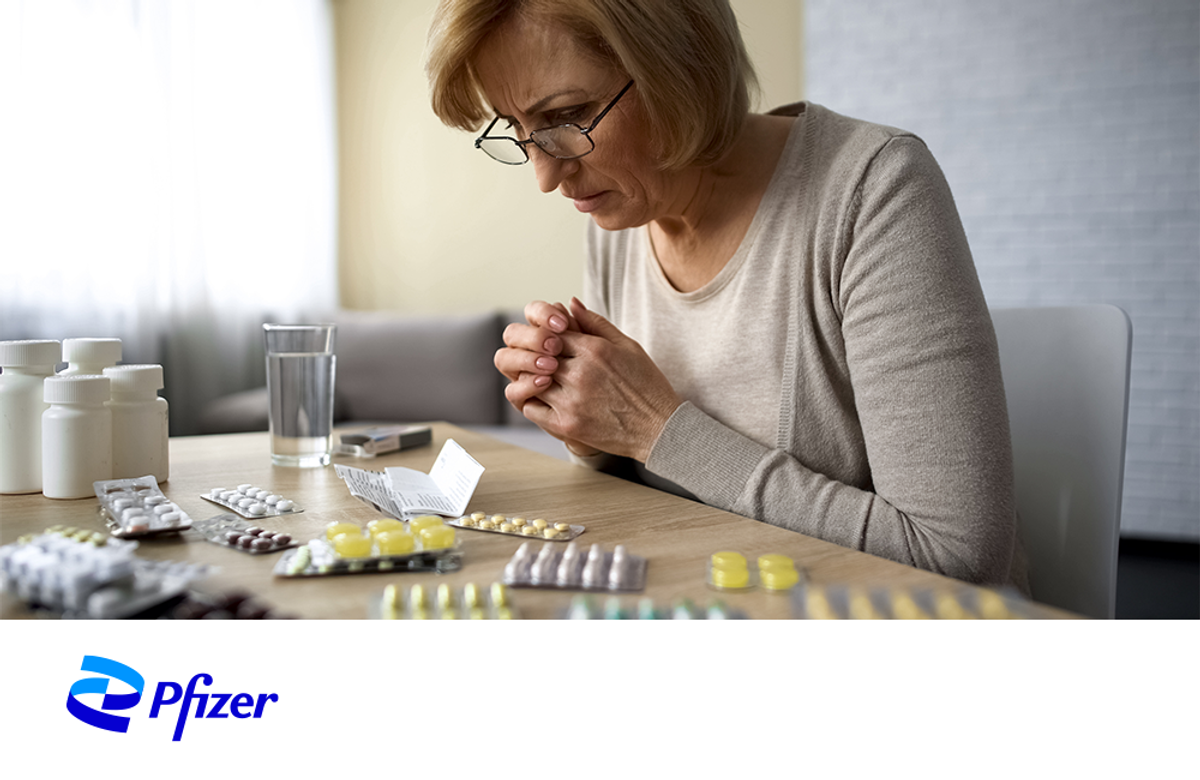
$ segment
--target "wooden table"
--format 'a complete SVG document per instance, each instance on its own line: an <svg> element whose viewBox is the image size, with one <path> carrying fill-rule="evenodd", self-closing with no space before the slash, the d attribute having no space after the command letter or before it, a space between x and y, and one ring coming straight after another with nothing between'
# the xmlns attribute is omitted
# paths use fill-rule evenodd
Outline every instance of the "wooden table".
<svg viewBox="0 0 1200 780"><path fill-rule="evenodd" d="M336 462L372 470L401 465L428 473L445 439L452 438L486 468L468 509L585 525L580 544L625 545L631 554L648 558L647 584L643 594L664 605L686 596L702 607L717 598L753 618L791 618L789 597L759 590L746 593L717 593L705 585L705 565L712 552L736 549L751 560L766 552L791 556L813 582L920 588L963 587L961 582L765 524L562 461L444 423L434 423L433 444L373 459L335 458ZM203 581L207 590L246 589L278 609L306 618L366 618L369 601L387 585L488 584L501 578L503 568L522 541L516 537L460 530L464 567L453 574L371 574L282 579L271 573L279 555L248 555L210 544L192 529L181 534L142 540L137 553L147 558L196 562L220 566L220 571ZM171 438L171 478L161 489L196 521L226 510L199 497L213 488L250 483L297 500L304 513L255 521L268 530L285 531L301 542L322 535L328 522L348 521L364 525L381 514L352 496L332 468L301 469L272 466L266 433ZM0 545L57 524L105 531L96 499L54 500L38 495L0 496ZM556 618L571 600L569 592L521 589L512 593L521 617ZM17 618L30 614L23 606L5 597L0 617ZM1037 612L1048 617L1072 616L1040 605Z"/></svg>

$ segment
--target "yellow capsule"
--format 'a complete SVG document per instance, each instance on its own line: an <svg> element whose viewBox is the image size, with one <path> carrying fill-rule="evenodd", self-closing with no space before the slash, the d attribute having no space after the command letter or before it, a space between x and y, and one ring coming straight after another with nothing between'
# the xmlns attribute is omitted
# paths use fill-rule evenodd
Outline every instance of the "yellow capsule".
<svg viewBox="0 0 1200 780"><path fill-rule="evenodd" d="M471 608L475 608L481 606L481 595L478 586L474 583L468 583L463 588L463 602L466 607Z"/></svg>
<svg viewBox="0 0 1200 780"><path fill-rule="evenodd" d="M713 585L719 588L746 588L749 584L749 571L745 568L718 568L714 567L711 571Z"/></svg>
<svg viewBox="0 0 1200 780"><path fill-rule="evenodd" d="M794 569L794 560L781 554L765 554L758 557L757 562L758 568L762 571L774 568Z"/></svg>
<svg viewBox="0 0 1200 780"><path fill-rule="evenodd" d="M894 593L892 597L892 610L893 618L906 620L917 619L928 619L929 615L917 605L907 591L900 590Z"/></svg>
<svg viewBox="0 0 1200 780"><path fill-rule="evenodd" d="M1009 608L1002 596L995 591L990 589L980 591L978 595L978 601L977 605L980 616L989 620L1014 618L1014 614Z"/></svg>
<svg viewBox="0 0 1200 780"><path fill-rule="evenodd" d="M532 525L540 531L545 529L548 524L546 520L541 518L539 518L532 521Z"/></svg>
<svg viewBox="0 0 1200 780"><path fill-rule="evenodd" d="M368 531L373 538L383 533L400 530L403 531L404 527L403 523L393 518L382 518L370 521L367 525Z"/></svg>
<svg viewBox="0 0 1200 780"><path fill-rule="evenodd" d="M873 620L882 618L882 616L875 607L868 594L860 589L855 588L850 591L848 597L848 607L849 615L852 619L859 620Z"/></svg>
<svg viewBox="0 0 1200 780"><path fill-rule="evenodd" d="M947 620L975 619L976 616L964 608L957 597L953 594L948 592L939 592L935 598L935 612L938 619Z"/></svg>
<svg viewBox="0 0 1200 780"><path fill-rule="evenodd" d="M806 595L805 606L808 619L826 620L838 618L828 600L823 588L810 586Z"/></svg>
<svg viewBox="0 0 1200 780"><path fill-rule="evenodd" d="M492 583L490 590L492 605L495 607L510 606L507 586L500 582Z"/></svg>
<svg viewBox="0 0 1200 780"><path fill-rule="evenodd" d="M372 542L369 537L362 535L360 531L355 533L345 533L339 534L332 539L335 552L340 558L362 558L371 555Z"/></svg>
<svg viewBox="0 0 1200 780"><path fill-rule="evenodd" d="M747 570L747 562L744 556L740 553L729 551L721 551L711 555L711 565L714 570Z"/></svg>
<svg viewBox="0 0 1200 780"><path fill-rule="evenodd" d="M799 573L795 568L790 566L786 568L780 567L760 569L760 580L764 589L771 591L782 591L790 589L799 582Z"/></svg>
<svg viewBox="0 0 1200 780"><path fill-rule="evenodd" d="M398 591L394 584L390 584L385 587L381 601L381 619L394 620L397 618Z"/></svg>
<svg viewBox="0 0 1200 780"><path fill-rule="evenodd" d="M443 583L438 586L436 593L437 602L440 609L444 611L448 609L453 609L456 604L454 593L448 583Z"/></svg>
<svg viewBox="0 0 1200 780"><path fill-rule="evenodd" d="M510 521L513 526L518 528L522 527L526 525L527 521L524 517L513 517Z"/></svg>
<svg viewBox="0 0 1200 780"><path fill-rule="evenodd" d="M362 535L362 528L357 524L345 522L332 522L327 525L326 530L326 539L332 541L337 535L348 534L355 534Z"/></svg>
<svg viewBox="0 0 1200 780"><path fill-rule="evenodd" d="M422 585L416 584L411 587L409 593L409 605L411 610L426 609L429 605L426 590Z"/></svg>
<svg viewBox="0 0 1200 780"><path fill-rule="evenodd" d="M440 525L423 528L420 532L423 549L427 550L442 549L453 547L455 540L455 533L453 527Z"/></svg>
<svg viewBox="0 0 1200 780"><path fill-rule="evenodd" d="M428 528L442 526L443 522L442 518L434 515L423 515L415 518L409 522L409 529L411 533L419 535L422 530Z"/></svg>
<svg viewBox="0 0 1200 780"><path fill-rule="evenodd" d="M415 548L415 539L412 534L402 530L395 530L381 533L376 537L375 542L380 555L406 555L412 553Z"/></svg>

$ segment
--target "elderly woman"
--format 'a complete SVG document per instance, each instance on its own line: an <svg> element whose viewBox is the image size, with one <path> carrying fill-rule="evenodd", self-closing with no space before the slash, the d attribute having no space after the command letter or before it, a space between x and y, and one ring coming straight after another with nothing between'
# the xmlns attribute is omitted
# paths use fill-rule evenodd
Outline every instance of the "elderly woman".
<svg viewBox="0 0 1200 780"><path fill-rule="evenodd" d="M434 111L445 123L479 132L475 146L505 165L531 164L542 192L558 191L589 217L583 304L529 303L525 323L509 325L495 364L510 381L506 396L525 416L564 442L579 461L598 468L630 467L642 480L727 510L863 551L973 582L1024 585L1024 569L1016 532L1009 433L995 337L966 239L946 182L923 142L907 132L853 120L811 103L792 104L763 115L748 111L753 72L728 0L441 0L430 33L427 65Z"/></svg>

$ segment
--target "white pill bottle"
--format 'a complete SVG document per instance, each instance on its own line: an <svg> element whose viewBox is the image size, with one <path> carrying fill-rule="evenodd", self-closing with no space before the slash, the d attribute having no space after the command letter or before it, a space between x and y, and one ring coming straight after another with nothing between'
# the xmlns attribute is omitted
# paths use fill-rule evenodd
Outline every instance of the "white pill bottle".
<svg viewBox="0 0 1200 780"><path fill-rule="evenodd" d="M48 407L44 400L44 380L54 375L55 366L61 361L61 343L51 340L0 341L0 478L0 494L39 493L42 489L42 415Z"/></svg>
<svg viewBox="0 0 1200 780"><path fill-rule="evenodd" d="M111 399L106 403L112 414L112 479L125 479L152 475L160 485L169 479L168 426L168 402L156 394L163 386L163 368L159 365L122 365L104 369L104 374L111 382Z"/></svg>
<svg viewBox="0 0 1200 780"><path fill-rule="evenodd" d="M45 379L44 399L50 406L42 415L42 492L48 498L69 499L95 496L93 482L112 479L112 413L106 405L110 398L110 380L104 376L86 375L60 376Z"/></svg>
<svg viewBox="0 0 1200 780"><path fill-rule="evenodd" d="M105 368L115 366L122 358L122 341L116 338L73 338L62 340L62 360L67 361L68 365L58 376L91 375L102 375Z"/></svg>

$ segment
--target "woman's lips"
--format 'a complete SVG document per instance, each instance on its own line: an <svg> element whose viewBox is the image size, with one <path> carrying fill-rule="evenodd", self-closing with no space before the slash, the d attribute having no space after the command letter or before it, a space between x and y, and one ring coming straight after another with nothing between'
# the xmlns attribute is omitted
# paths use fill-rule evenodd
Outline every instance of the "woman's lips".
<svg viewBox="0 0 1200 780"><path fill-rule="evenodd" d="M599 208L604 197L608 191L601 192L581 197L572 197L573 202L577 210L583 213L589 213Z"/></svg>

